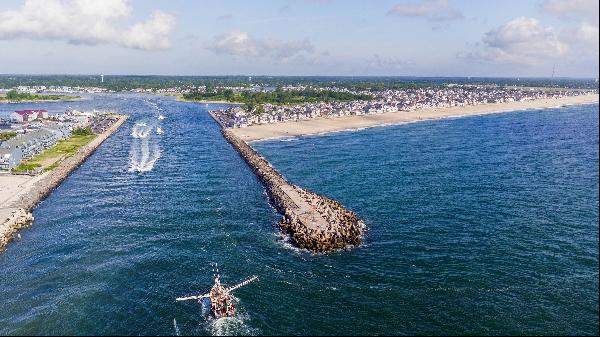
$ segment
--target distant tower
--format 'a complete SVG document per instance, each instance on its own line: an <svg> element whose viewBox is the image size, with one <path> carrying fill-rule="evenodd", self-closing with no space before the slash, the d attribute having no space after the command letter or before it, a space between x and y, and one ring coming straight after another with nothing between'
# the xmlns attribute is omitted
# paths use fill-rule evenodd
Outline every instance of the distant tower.
<svg viewBox="0 0 600 337"><path fill-rule="evenodd" d="M101 82L104 83L104 75L100 75L101 77Z"/></svg>
<svg viewBox="0 0 600 337"><path fill-rule="evenodd" d="M554 80L556 68L556 64L553 65L551 80L551 87L555 86L554 85Z"/></svg>

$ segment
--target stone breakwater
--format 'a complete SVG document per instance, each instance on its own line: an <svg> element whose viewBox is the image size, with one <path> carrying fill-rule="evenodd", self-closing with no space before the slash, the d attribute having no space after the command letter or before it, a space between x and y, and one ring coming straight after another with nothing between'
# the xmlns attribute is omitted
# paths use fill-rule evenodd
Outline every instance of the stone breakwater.
<svg viewBox="0 0 600 337"><path fill-rule="evenodd" d="M303 189L290 183L270 165L271 164L245 142L236 136L228 129L222 128L223 135L246 161L264 185L271 203L283 216L278 225L283 233L289 235L292 244L302 249L306 249L314 253L325 253L345 249L359 244L365 231L364 223L359 219L355 213L343 207L339 202Z"/></svg>
<svg viewBox="0 0 600 337"><path fill-rule="evenodd" d="M29 226L34 220L33 215L29 212L21 208L17 208L13 209L6 209L6 216L0 220L0 252L17 233L21 229Z"/></svg>
<svg viewBox="0 0 600 337"><path fill-rule="evenodd" d="M4 248L7 243L12 239L18 230L29 225L33 221L33 217L31 213L35 207L51 193L65 179L77 168L107 139L125 122L128 116L121 115L116 122L112 125L104 132L96 137L93 141L79 149L79 151L72 156L65 159L52 171L44 173L45 176L27 190L23 192L14 205L10 205L15 209L14 215L7 219L0 219L4 223L0 223L0 252Z"/></svg>

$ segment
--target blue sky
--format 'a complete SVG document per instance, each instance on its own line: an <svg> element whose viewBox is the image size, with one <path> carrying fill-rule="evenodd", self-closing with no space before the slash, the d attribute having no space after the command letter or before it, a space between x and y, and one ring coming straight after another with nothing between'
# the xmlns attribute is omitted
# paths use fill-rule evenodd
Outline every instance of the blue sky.
<svg viewBox="0 0 600 337"><path fill-rule="evenodd" d="M0 73L140 74L211 75L246 74L251 75L394 75L419 76L550 76L554 66L558 77L598 77L598 0L471 1L449 0L261 0L254 1L174 0L1 0L0 5Z"/></svg>

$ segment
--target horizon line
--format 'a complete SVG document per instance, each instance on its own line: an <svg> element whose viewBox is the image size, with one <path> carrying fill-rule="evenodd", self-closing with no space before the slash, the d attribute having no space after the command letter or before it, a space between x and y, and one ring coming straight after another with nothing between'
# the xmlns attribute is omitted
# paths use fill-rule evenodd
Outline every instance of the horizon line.
<svg viewBox="0 0 600 337"><path fill-rule="evenodd" d="M258 75L254 74L216 75L188 75L176 74L172 75L158 74L122 74L78 73L54 73L50 74L30 73L0 73L0 76L37 76L41 77L50 76L99 76L103 75L105 77L109 76L120 77L136 76L145 77L229 77L256 77L260 78L269 77L289 77L293 78L312 77L339 78L406 78L429 79L451 79L455 78L464 79L548 79L564 79L593 80L597 81L598 77L557 76L552 77L538 76L477 76L459 75L455 76L405 75Z"/></svg>

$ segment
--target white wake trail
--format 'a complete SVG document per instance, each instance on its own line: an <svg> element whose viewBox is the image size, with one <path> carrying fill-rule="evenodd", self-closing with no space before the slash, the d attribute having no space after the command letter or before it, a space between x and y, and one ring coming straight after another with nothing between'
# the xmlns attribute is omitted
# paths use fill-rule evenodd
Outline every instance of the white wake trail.
<svg viewBox="0 0 600 337"><path fill-rule="evenodd" d="M138 122L133 127L131 135L134 139L131 146L130 155L130 163L129 172L148 172L152 170L155 164L162 154L159 146L151 137L154 127L142 122ZM152 151L150 150L152 144Z"/></svg>

